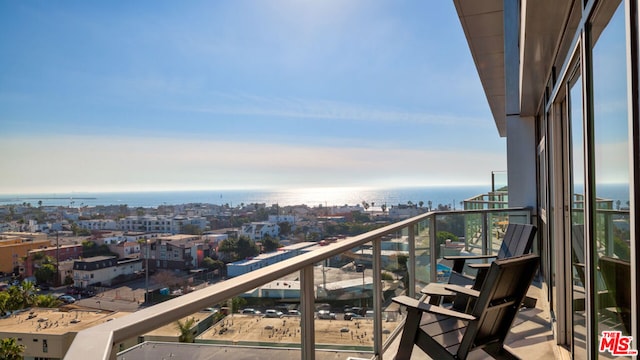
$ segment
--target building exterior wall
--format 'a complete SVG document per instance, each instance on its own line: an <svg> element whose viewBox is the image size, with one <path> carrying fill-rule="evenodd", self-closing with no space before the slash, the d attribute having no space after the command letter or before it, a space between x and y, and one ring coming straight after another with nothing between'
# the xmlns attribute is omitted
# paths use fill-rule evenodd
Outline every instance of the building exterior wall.
<svg viewBox="0 0 640 360"><path fill-rule="evenodd" d="M95 220L80 220L76 223L80 228L93 231L100 230L116 230L119 226L115 220L101 219L97 219Z"/></svg>
<svg viewBox="0 0 640 360"><path fill-rule="evenodd" d="M63 245L58 248L56 247L49 247L41 249L30 250L26 258L25 265L25 276L28 277L33 276L35 271L33 257L37 253L41 253L45 256L52 258L57 263L61 261L72 259L77 259L81 257L83 253L83 249L82 245Z"/></svg>
<svg viewBox="0 0 640 360"><path fill-rule="evenodd" d="M112 257L96 257L74 262L73 276L74 286L84 288L88 286L100 283L102 285L109 285L119 276L126 276L133 275L143 270L141 259L118 261Z"/></svg>
<svg viewBox="0 0 640 360"><path fill-rule="evenodd" d="M279 227L276 223L262 222L251 222L253 223L243 225L240 234L241 236L245 236L255 241L261 239L267 235L273 237L279 236Z"/></svg>
<svg viewBox="0 0 640 360"><path fill-rule="evenodd" d="M0 237L0 272L7 273L12 273L15 267L20 267L24 272L24 263L22 259L27 257L28 252L31 250L45 248L50 246L50 241L46 239L46 235L44 235L44 239L38 238L38 240L33 240L12 235Z"/></svg>
<svg viewBox="0 0 640 360"><path fill-rule="evenodd" d="M142 232L168 233L173 234L180 233L185 225L193 225L203 231L205 230L208 225L208 221L204 217L196 216L191 217L177 216L172 218L163 216L152 216L146 215L144 216L129 216L123 219L118 222L118 228L123 231Z"/></svg>

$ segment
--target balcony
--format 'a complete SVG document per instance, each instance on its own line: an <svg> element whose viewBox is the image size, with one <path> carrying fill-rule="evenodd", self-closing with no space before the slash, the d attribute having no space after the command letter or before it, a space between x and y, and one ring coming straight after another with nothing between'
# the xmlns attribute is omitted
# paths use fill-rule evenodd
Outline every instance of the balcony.
<svg viewBox="0 0 640 360"><path fill-rule="evenodd" d="M371 359L392 358L403 323L404 313L390 298L400 294L419 297L421 288L431 282L447 282L451 267L441 256L463 252L479 254L497 253L507 222L531 223L531 210L523 208L483 208L478 210L431 212L357 236L320 246L315 250L210 286L79 332L64 359L84 359L89 352L102 359L136 359L144 356L156 358L176 357L210 358L219 352L231 360L259 354L259 358L298 359ZM143 342L145 335L159 328L173 325L177 321L215 304L228 304L228 309L235 310L242 301L247 301L246 307L265 304L269 307L293 306L301 314L271 318L233 313L205 329L197 329L194 344ZM515 353L525 359L532 354L537 358L546 353L550 358L555 357L548 310L543 308L546 295L533 285L530 291L539 299L537 308L523 310L513 327L507 343ZM344 313L350 310L359 314L350 320L344 320ZM425 358L419 350L414 356Z"/></svg>

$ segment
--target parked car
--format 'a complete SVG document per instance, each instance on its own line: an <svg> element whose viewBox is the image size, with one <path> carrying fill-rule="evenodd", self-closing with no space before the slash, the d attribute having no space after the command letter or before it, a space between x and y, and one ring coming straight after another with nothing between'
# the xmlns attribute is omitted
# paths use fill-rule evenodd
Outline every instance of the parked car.
<svg viewBox="0 0 640 360"><path fill-rule="evenodd" d="M256 310L252 308L247 308L240 310L239 314L252 315L261 315L262 313L258 310Z"/></svg>
<svg viewBox="0 0 640 360"><path fill-rule="evenodd" d="M268 318L279 318L283 316L283 312L272 309L267 309L265 312L264 316Z"/></svg>
<svg viewBox="0 0 640 360"><path fill-rule="evenodd" d="M344 314L344 320L350 320L355 319L362 318L364 317L356 313L350 312Z"/></svg>
<svg viewBox="0 0 640 360"><path fill-rule="evenodd" d="M344 309L344 313L352 313L364 316L366 312L366 309L361 307L353 306L355 307L346 306Z"/></svg>
<svg viewBox="0 0 640 360"><path fill-rule="evenodd" d="M57 298L62 301L66 304L71 304L75 302L76 300L75 298L69 295L62 295Z"/></svg>
<svg viewBox="0 0 640 360"><path fill-rule="evenodd" d="M287 315L290 316L301 316L301 312L298 310L288 310Z"/></svg>
<svg viewBox="0 0 640 360"><path fill-rule="evenodd" d="M335 313L331 312L328 310L319 310L317 314L317 318L320 319L327 319L332 320L336 319L336 317Z"/></svg>

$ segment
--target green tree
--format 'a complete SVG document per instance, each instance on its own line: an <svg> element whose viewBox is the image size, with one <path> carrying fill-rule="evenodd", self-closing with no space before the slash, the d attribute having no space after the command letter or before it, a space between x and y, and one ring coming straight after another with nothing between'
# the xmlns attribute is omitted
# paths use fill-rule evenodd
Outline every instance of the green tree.
<svg viewBox="0 0 640 360"><path fill-rule="evenodd" d="M199 226L192 224L186 224L181 227L181 229L180 233L184 234L195 235L202 235L203 231L202 230Z"/></svg>
<svg viewBox="0 0 640 360"><path fill-rule="evenodd" d="M454 234L450 232L446 231L438 231L436 235L437 242L439 243L443 243L447 240L449 239L452 241L458 241L459 237Z"/></svg>
<svg viewBox="0 0 640 360"><path fill-rule="evenodd" d="M363 213L358 211L354 211L350 214L352 214L353 220L355 222L361 222L359 223L365 222L369 222L370 220L370 215L366 213Z"/></svg>
<svg viewBox="0 0 640 360"><path fill-rule="evenodd" d="M210 258L211 257L205 257L202 262L202 265L209 270L218 270L224 268L224 262Z"/></svg>
<svg viewBox="0 0 640 360"><path fill-rule="evenodd" d="M10 310L15 310L24 308L32 306L34 302L36 296L36 292L35 283L27 281L22 281L20 285L11 287L8 292L10 296L10 303L12 308L14 308Z"/></svg>
<svg viewBox="0 0 640 360"><path fill-rule="evenodd" d="M230 238L223 241L220 244L218 251L223 253L227 255L232 261L236 261L250 257L255 256L259 254L259 250L254 241L245 236L242 236L238 238Z"/></svg>
<svg viewBox="0 0 640 360"><path fill-rule="evenodd" d="M240 308L245 306L247 303L247 302L244 298L238 297L234 297L232 300L232 313L234 313L238 312Z"/></svg>
<svg viewBox="0 0 640 360"><path fill-rule="evenodd" d="M39 284L44 283L53 283L56 273L56 269L54 265L47 263L42 265L38 268L37 268L34 275L35 275L36 280Z"/></svg>
<svg viewBox="0 0 640 360"><path fill-rule="evenodd" d="M61 303L61 301L49 294L43 295L45 294L38 294L34 299L34 306L44 308L54 308L58 307Z"/></svg>
<svg viewBox="0 0 640 360"><path fill-rule="evenodd" d="M21 344L18 344L16 338L4 338L0 340L0 360L16 360L23 359L22 353L24 352L25 346Z"/></svg>
<svg viewBox="0 0 640 360"><path fill-rule="evenodd" d="M179 338L179 342L188 343L193 343L195 338L192 329L195 323L195 319L196 318L192 317L188 318L183 322L179 320L176 322L177 328L180 332Z"/></svg>
<svg viewBox="0 0 640 360"><path fill-rule="evenodd" d="M272 252L277 250L280 246L279 240L270 236L266 235L263 239L262 241L262 245L264 249L265 252Z"/></svg>
<svg viewBox="0 0 640 360"><path fill-rule="evenodd" d="M10 302L10 296L8 292L7 291L4 291L0 292L0 316L4 315L5 313L6 312L10 310L9 308Z"/></svg>
<svg viewBox="0 0 640 360"><path fill-rule="evenodd" d="M97 245L94 241L82 241L83 251L83 257L104 256L119 256L116 254L112 253L106 244L101 245Z"/></svg>

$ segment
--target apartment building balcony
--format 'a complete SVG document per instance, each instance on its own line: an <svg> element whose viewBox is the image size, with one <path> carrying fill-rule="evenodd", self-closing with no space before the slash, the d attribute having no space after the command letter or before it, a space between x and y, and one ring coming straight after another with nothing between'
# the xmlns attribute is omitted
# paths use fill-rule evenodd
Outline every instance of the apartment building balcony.
<svg viewBox="0 0 640 360"><path fill-rule="evenodd" d="M223 355L230 360L254 357L262 359L391 359L395 355L406 312L390 300L401 293L419 299L421 289L431 282L447 282L451 267L443 257L445 248L452 240L458 244L455 251L478 254L496 253L501 243L505 222L532 223L531 210L526 208L486 208L476 210L431 212L360 235L335 242L312 251L141 310L126 316L80 331L66 354L65 359L84 359L89 352L102 359L185 358L212 359ZM522 359L557 358L562 350L554 345L546 294L542 284L534 281L529 295L538 298L536 308L522 309L507 339L507 346ZM144 335L164 326L174 326L177 321L202 310L219 304L226 305L221 311L233 310L230 314L198 331L194 343L165 343L146 341ZM291 314L271 318L237 313L238 298L244 299L247 307L265 309L291 309ZM481 350L470 358L476 359L484 358L485 354ZM446 239L438 235L443 231L457 239ZM417 349L413 357L424 359L425 355ZM357 313L349 320L343 319L346 312Z"/></svg>

